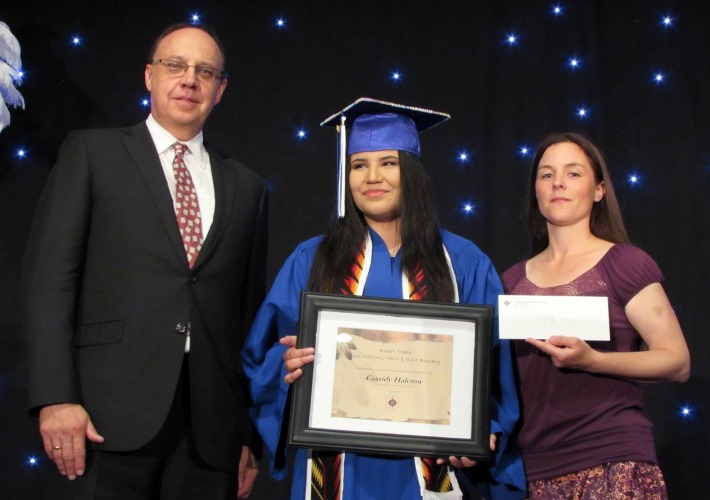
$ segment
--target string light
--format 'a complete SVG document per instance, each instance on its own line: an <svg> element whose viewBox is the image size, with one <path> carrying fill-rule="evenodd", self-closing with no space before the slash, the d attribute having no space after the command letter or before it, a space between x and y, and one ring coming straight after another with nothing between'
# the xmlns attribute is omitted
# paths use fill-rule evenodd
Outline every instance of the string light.
<svg viewBox="0 0 710 500"><path fill-rule="evenodd" d="M470 202L464 202L461 208L461 210L463 214L468 216L475 215L476 211L476 206L474 203Z"/></svg>
<svg viewBox="0 0 710 500"><path fill-rule="evenodd" d="M629 185L634 186L640 185L641 181L641 179L639 175L635 173L633 173L628 176L627 181Z"/></svg>

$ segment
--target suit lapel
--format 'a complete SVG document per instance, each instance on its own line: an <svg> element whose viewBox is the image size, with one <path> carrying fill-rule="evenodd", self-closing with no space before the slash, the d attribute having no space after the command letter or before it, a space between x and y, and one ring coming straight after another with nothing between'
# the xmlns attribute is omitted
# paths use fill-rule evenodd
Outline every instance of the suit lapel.
<svg viewBox="0 0 710 500"><path fill-rule="evenodd" d="M202 248L195 264L195 268L199 267L217 246L226 228L233 209L236 192L236 169L230 164L229 160L222 159L208 150L210 158L215 194L215 211L212 225L203 244Z"/></svg>
<svg viewBox="0 0 710 500"><path fill-rule="evenodd" d="M144 122L133 127L126 129L123 137L123 141L137 168L143 177L164 226L166 233L179 257L187 267L187 259L178 228L172 199L155 145Z"/></svg>

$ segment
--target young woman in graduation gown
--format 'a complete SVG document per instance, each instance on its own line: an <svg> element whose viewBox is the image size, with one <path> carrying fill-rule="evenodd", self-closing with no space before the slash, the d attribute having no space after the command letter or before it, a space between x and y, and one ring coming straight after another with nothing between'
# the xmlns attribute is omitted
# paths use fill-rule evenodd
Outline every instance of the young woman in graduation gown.
<svg viewBox="0 0 710 500"><path fill-rule="evenodd" d="M436 226L426 175L420 159L419 132L448 118L445 114L363 98L322 124L353 123L344 168L344 215L334 219L324 235L302 242L286 260L258 314L243 351L245 371L250 381L253 409L252 416L264 440L272 475L278 479L286 476L285 436L289 385L301 377L301 366L314 360L314 348L295 348L301 290L375 297L494 305L502 291L500 280L489 258L472 242ZM439 458L440 485L433 486L427 481L417 458L343 452L339 457L339 472L334 483L342 499L461 499L469 482L460 471L467 469L482 480L468 495L486 494L486 498L522 498L525 482L521 460L510 437L518 417L518 406L512 374L512 360L508 343L497 339L497 333L494 337L491 414L491 462L478 464L464 457ZM330 497L319 489L330 485L312 484L311 473L316 461L310 450L298 449L292 477L292 499Z"/></svg>

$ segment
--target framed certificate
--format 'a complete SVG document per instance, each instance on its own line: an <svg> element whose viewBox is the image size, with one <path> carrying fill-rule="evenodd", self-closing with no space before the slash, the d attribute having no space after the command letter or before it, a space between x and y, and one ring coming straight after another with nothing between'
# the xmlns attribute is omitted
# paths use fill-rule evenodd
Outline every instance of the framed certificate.
<svg viewBox="0 0 710 500"><path fill-rule="evenodd" d="M380 454L430 456L434 457L463 456L480 461L489 459L489 376L493 319L493 306L426 302L337 295L303 292L301 297L299 347L311 346L315 348L315 361L303 367L303 376L293 384L288 435L289 446Z"/></svg>

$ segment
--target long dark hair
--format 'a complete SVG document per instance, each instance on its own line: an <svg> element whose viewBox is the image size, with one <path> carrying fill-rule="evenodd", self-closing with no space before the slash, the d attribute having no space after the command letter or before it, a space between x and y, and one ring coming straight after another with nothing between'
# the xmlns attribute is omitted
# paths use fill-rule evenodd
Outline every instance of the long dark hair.
<svg viewBox="0 0 710 500"><path fill-rule="evenodd" d="M454 289L442 244L441 236L436 222L433 203L428 187L428 179L421 161L413 154L399 150L401 195L398 214L401 218L400 233L403 254L402 267L410 282L414 282L413 277L416 269L423 269L428 292L424 298L431 301L450 302L454 300ZM308 290L332 293L334 280L339 276L345 276L350 270L365 240L368 228L363 214L355 205L350 189L345 189L345 218L333 218L316 253L309 278ZM345 179L349 179L350 165L348 160Z"/></svg>
<svg viewBox="0 0 710 500"><path fill-rule="evenodd" d="M565 142L571 142L580 147L589 161L594 173L596 183L604 182L605 194L600 201L593 204L590 221L590 231L596 236L602 239L616 243L630 243L623 221L619 205L615 194L606 162L600 150L587 138L578 133L568 132L551 134L541 142L537 149L532 161L530 172L528 189L526 199L526 211L531 247L531 255L536 255L545 249L549 243L549 239L546 221L539 209L535 191L535 187L539 163L546 150L553 145Z"/></svg>

